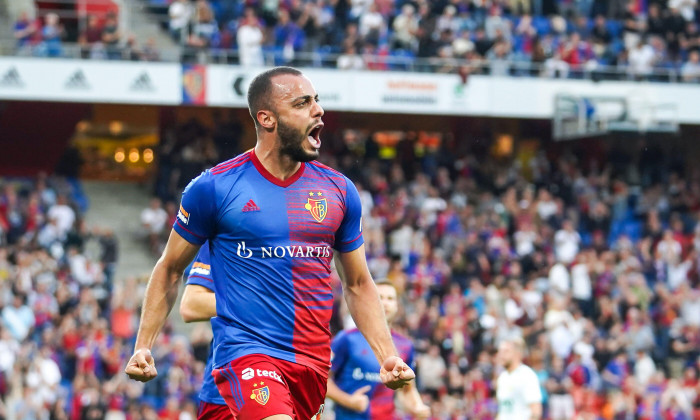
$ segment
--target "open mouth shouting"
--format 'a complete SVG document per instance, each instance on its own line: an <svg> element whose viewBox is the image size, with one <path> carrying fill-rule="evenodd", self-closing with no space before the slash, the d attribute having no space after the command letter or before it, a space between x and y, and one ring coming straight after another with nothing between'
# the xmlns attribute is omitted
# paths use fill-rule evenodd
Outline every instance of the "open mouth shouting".
<svg viewBox="0 0 700 420"><path fill-rule="evenodd" d="M311 127L307 138L310 143L315 149L319 149L321 147L321 143L320 134L324 126L324 123L319 123Z"/></svg>

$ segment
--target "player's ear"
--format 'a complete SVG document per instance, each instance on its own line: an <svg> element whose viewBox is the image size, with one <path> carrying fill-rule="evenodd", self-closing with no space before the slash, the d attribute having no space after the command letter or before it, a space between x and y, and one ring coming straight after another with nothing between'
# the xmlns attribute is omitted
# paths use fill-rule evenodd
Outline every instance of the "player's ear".
<svg viewBox="0 0 700 420"><path fill-rule="evenodd" d="M273 131L277 123L275 114L269 110L259 110L256 115L257 121L261 127L268 131Z"/></svg>

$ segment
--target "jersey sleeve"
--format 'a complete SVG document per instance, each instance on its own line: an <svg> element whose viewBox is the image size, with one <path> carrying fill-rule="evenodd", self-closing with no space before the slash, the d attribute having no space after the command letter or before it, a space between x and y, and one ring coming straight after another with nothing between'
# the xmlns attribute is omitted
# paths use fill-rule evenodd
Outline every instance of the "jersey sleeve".
<svg viewBox="0 0 700 420"><path fill-rule="evenodd" d="M528 370L526 378L526 385L522 388L524 388L524 399L527 404L540 403L542 402L542 395L539 380L536 374L532 370Z"/></svg>
<svg viewBox="0 0 700 420"><path fill-rule="evenodd" d="M350 252L360 247L364 242L362 234L362 208L359 194L355 186L350 180L346 178L346 206L344 218L336 234L334 248L340 252Z"/></svg>
<svg viewBox="0 0 700 420"><path fill-rule="evenodd" d="M208 238L212 236L214 230L216 213L215 194L212 175L207 170L190 182L183 192L181 203L173 228L181 236L190 243L198 245L204 244Z"/></svg>
<svg viewBox="0 0 700 420"><path fill-rule="evenodd" d="M348 359L348 353L349 349L348 336L346 332L342 331L334 337L331 343L331 373L336 374L342 370Z"/></svg>
<svg viewBox="0 0 700 420"><path fill-rule="evenodd" d="M213 292L215 291L211 270L211 266L208 242L207 240L200 249L196 257L186 271L187 278L186 285L196 285L204 287Z"/></svg>

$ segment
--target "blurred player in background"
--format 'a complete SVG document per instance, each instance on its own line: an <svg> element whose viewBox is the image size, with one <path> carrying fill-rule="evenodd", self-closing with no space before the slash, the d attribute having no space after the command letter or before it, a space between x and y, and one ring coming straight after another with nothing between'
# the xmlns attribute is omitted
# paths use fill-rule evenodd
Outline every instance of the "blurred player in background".
<svg viewBox="0 0 700 420"><path fill-rule="evenodd" d="M522 338L503 340L499 346L497 357L505 370L498 376L496 389L498 406L498 413L497 420L538 420L542 418L542 395L539 380L535 372L521 361L525 350L525 344Z"/></svg>
<svg viewBox="0 0 700 420"><path fill-rule="evenodd" d="M396 418L393 391L381 385L379 374L380 367L368 343L358 329L339 332L331 343L332 359L331 376L328 380L328 391L327 396L336 402L335 410L336 420L390 420ZM430 408L422 402L414 381L396 394L405 410L419 420L430 417ZM397 290L389 281L382 280L377 282L377 288L389 326L395 319L399 311ZM414 361L414 348L410 339L392 330L392 337L397 347L400 357L412 367Z"/></svg>
<svg viewBox="0 0 700 420"><path fill-rule="evenodd" d="M358 192L350 180L326 166L313 162L319 154L323 112L313 85L300 71L287 67L278 67L263 72L252 81L248 90L249 111L255 122L257 137L255 149L204 172L185 188L176 221L165 249L154 269L146 291L134 353L124 370L133 380L148 381L158 375L151 349L177 297L178 283L185 268L205 242L209 241L213 280L217 293L215 318L211 321L215 336L214 373L218 389L233 413L240 420L276 420L316 418L323 410L330 356L330 320L333 298L329 279L331 261L335 249L345 274L343 287L350 314L368 341L380 365L380 380L391 389L402 388L415 378L413 371L398 355L385 319L375 284L368 270L361 230L361 206Z"/></svg>
<svg viewBox="0 0 700 420"><path fill-rule="evenodd" d="M209 243L205 242L193 262L185 271L187 280L180 306L180 314L185 322L192 322L209 321L216 316L216 302L213 279L211 273L209 249ZM198 420L233 420L233 415L221 396L212 375L214 343L212 339L205 369L202 387L198 395L199 399Z"/></svg>

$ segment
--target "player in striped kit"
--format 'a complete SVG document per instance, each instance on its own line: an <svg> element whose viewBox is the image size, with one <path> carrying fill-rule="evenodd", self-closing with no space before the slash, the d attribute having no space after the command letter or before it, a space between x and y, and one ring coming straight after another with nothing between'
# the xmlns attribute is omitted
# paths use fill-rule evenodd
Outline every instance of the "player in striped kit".
<svg viewBox="0 0 700 420"><path fill-rule="evenodd" d="M390 420L395 418L394 392L381 385L379 374L380 367L372 353L369 345L358 329L352 329L338 333L331 345L333 354L331 372L332 377L328 381L328 397L336 402L335 413L335 420ZM418 419L427 419L431 413L429 408L423 402L413 382L396 393L406 411ZM377 282L377 287L387 320L391 325L399 312L397 290L390 282L383 280ZM414 347L410 339L392 330L392 336L401 357L408 365L413 365Z"/></svg>
<svg viewBox="0 0 700 420"><path fill-rule="evenodd" d="M184 269L204 242L209 241L216 300L216 317L211 320L215 336L214 371L217 386L232 413L240 420L261 420L310 419L322 412L330 357L330 319L333 299L329 280L331 260L336 252L344 271L344 291L349 310L359 328L366 337L381 367L380 378L390 388L401 388L414 379L414 372L398 355L386 323L375 285L367 267L361 228L361 206L356 187L343 175L314 161L319 153L323 111L312 83L296 69L280 67L264 71L252 81L248 91L249 110L256 124L257 142L255 149L206 171L190 183L183 194L180 210L167 245L153 272L147 288L134 354L127 365L126 372L132 379L148 381L158 374L150 351L177 296L177 284Z"/></svg>

